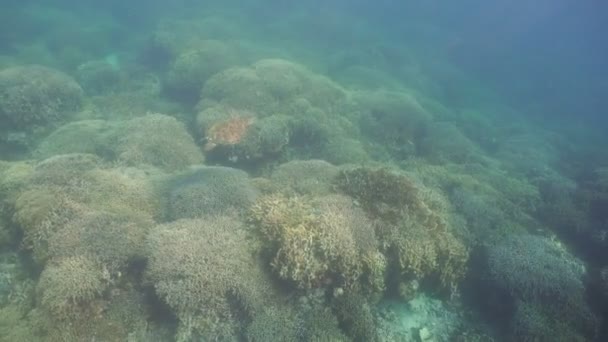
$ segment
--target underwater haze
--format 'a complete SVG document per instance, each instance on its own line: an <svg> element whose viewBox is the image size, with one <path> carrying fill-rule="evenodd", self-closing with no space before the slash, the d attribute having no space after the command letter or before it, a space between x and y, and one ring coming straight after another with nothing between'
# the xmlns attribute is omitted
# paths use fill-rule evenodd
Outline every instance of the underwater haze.
<svg viewBox="0 0 608 342"><path fill-rule="evenodd" d="M242 341L251 342L374 342L508 341L563 342L608 340L608 106L608 2L597 0L478 1L396 0L221 0L106 0L4 0L0 14L0 341L153 342Z"/></svg>

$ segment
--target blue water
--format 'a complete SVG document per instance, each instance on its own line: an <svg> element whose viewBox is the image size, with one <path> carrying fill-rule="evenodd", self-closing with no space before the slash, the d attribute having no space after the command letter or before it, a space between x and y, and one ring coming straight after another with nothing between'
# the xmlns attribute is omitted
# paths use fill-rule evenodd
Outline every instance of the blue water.
<svg viewBox="0 0 608 342"><path fill-rule="evenodd" d="M603 341L608 339L608 164L605 96L608 92L608 5L600 0L476 1L279 1L275 0L171 1L27 1L4 1L0 13L0 341Z"/></svg>

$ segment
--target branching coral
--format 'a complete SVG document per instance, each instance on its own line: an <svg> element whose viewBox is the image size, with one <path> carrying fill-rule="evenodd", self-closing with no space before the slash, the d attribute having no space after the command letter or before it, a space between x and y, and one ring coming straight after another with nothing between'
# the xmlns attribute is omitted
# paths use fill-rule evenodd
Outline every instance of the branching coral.
<svg viewBox="0 0 608 342"><path fill-rule="evenodd" d="M332 192L333 188L333 181L339 171L337 167L323 160L295 160L282 164L274 170L270 178L272 187L277 192L296 195L326 195Z"/></svg>
<svg viewBox="0 0 608 342"><path fill-rule="evenodd" d="M345 193L357 199L364 208L376 217L392 222L398 221L405 212L419 212L423 211L425 206L419 197L419 189L412 180L403 175L385 168L379 168L357 167L358 168L345 169L341 171L336 180L337 186Z"/></svg>
<svg viewBox="0 0 608 342"><path fill-rule="evenodd" d="M96 298L100 297L107 285L104 271L101 266L84 256L77 256L63 259L57 261L49 264L44 270L41 275L37 288L40 298L41 305L52 314L63 318L76 317L82 314L89 314L92 309L92 301Z"/></svg>
<svg viewBox="0 0 608 342"><path fill-rule="evenodd" d="M51 237L74 220L95 211L100 211L144 221L160 215L160 202L144 172L126 168L114 169L105 169L98 159L90 155L66 155L47 159L37 164L32 172L30 184L20 191L13 204L15 209L13 219L24 232L26 246L32 248L37 262L44 262L48 257L48 242Z"/></svg>
<svg viewBox="0 0 608 342"><path fill-rule="evenodd" d="M353 286L363 274L363 256L377 251L376 240L372 225L361 211L347 198L339 196L331 196L315 200L309 198L291 197L276 194L261 197L252 208L249 219L260 229L274 255L272 266L281 278L294 281L299 288L310 288L326 286L331 284L335 286Z"/></svg>
<svg viewBox="0 0 608 342"><path fill-rule="evenodd" d="M130 120L126 125L124 133L115 148L118 159L124 164L132 166L151 165L170 171L180 170L194 164L200 164L203 160L202 154L184 125L173 117L161 114L149 114Z"/></svg>
<svg viewBox="0 0 608 342"><path fill-rule="evenodd" d="M302 66L285 60L275 59L263 59L248 67L230 68L210 78L203 88L197 120L203 134L211 127L214 121L220 122L231 117L221 112L251 113L256 119L249 128L247 134L236 148L242 148L242 151L225 151L240 159L262 159L276 156L286 147L287 151L309 158L318 158L330 156L339 162L365 160L365 153L355 140L348 141L346 136L359 134L357 125L353 123L356 110L346 91L325 77L313 73ZM347 142L347 155L341 156L340 146L341 142ZM330 137L336 143L330 146L329 141Z"/></svg>
<svg viewBox="0 0 608 342"><path fill-rule="evenodd" d="M147 249L148 261L147 276L154 286L156 292L171 308L180 320L181 335L200 336L205 339L229 338L240 325L236 320L241 315L251 315L255 309L259 307L267 289L257 264L251 246L245 234L242 223L229 217L217 217L204 220L181 220L155 227L147 239Z"/></svg>
<svg viewBox="0 0 608 342"><path fill-rule="evenodd" d="M14 67L0 71L0 120L4 125L11 126L21 129L37 124L46 124L55 122L61 119L71 112L80 109L83 92L80 86L70 77L57 70L35 65Z"/></svg>
<svg viewBox="0 0 608 342"><path fill-rule="evenodd" d="M448 216L443 199L418 185L404 174L384 169L360 167L342 170L336 181L339 189L356 198L369 213L378 219L377 233L382 245L395 259L398 270L404 281L431 279L435 279L442 288L453 289L466 272L468 252L464 245L452 235L449 229Z"/></svg>
<svg viewBox="0 0 608 342"><path fill-rule="evenodd" d="M241 213L247 210L258 195L257 191L250 183L247 173L237 169L226 167L204 167L177 176L169 181L167 188L167 202L168 217L172 219L189 218L199 218L209 216L224 215L230 213Z"/></svg>
<svg viewBox="0 0 608 342"><path fill-rule="evenodd" d="M240 67L228 69L210 78L205 85L202 92L203 101L198 105L203 109L214 103L220 103L237 108L247 109L265 116L278 114L297 115L302 112L302 107L298 100L303 99L311 106L319 108L327 112L335 112L340 110L340 106L346 98L346 92L336 84L324 77L313 73L302 66L285 60L277 59L263 59L246 68Z"/></svg>
<svg viewBox="0 0 608 342"><path fill-rule="evenodd" d="M124 272L128 263L143 255L144 239L149 228L153 226L153 222L145 218L132 217L101 212L89 212L65 225L48 239L49 254L56 258L81 255L87 255L93 260L106 268L112 274L118 274Z"/></svg>

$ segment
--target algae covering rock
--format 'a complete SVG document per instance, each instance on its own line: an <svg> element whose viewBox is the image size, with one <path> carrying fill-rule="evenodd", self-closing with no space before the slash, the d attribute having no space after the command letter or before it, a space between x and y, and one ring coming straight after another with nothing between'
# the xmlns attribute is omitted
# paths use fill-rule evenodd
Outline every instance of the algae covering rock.
<svg viewBox="0 0 608 342"><path fill-rule="evenodd" d="M20 130L30 128L35 125L44 125L64 120L71 113L80 109L83 94L83 90L75 80L60 71L37 65L11 67L0 71L0 121L4 127L12 127Z"/></svg>

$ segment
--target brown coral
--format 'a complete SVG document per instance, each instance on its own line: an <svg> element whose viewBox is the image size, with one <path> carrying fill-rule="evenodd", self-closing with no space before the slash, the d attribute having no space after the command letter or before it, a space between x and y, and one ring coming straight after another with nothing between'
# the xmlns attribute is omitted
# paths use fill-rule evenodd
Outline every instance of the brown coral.
<svg viewBox="0 0 608 342"><path fill-rule="evenodd" d="M155 227L147 239L148 268L147 275L152 282L157 293L171 308L180 320L179 335L194 336L201 334L213 341L215 336L219 340L233 340L229 337L239 323L235 321L235 316L248 315L261 304L266 288L265 283L256 262L253 249L247 238L241 222L229 217L217 217L209 219L184 219ZM235 306L242 309L235 313Z"/></svg>
<svg viewBox="0 0 608 342"><path fill-rule="evenodd" d="M361 211L346 197L333 195L318 199L299 197L286 197L282 195L268 195L259 199L251 210L250 219L259 229L271 248L274 255L271 265L281 278L293 281L299 288L312 288L330 285L341 286L352 286L358 281L364 271L364 257L376 251L376 241L372 225Z"/></svg>
<svg viewBox="0 0 608 342"><path fill-rule="evenodd" d="M382 245L395 261L403 281L428 280L436 283L443 289L452 290L465 274L468 255L466 247L452 234L446 200L438 194L416 183L405 174L385 169L360 167L343 170L337 179L337 185L346 193L356 198L369 213L378 220L377 233Z"/></svg>

